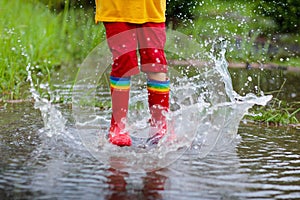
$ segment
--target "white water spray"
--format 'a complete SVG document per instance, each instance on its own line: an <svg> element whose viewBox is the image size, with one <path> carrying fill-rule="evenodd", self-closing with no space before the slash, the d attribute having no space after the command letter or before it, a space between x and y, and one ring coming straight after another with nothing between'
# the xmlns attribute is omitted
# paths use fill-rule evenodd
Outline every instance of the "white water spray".
<svg viewBox="0 0 300 200"><path fill-rule="evenodd" d="M31 75L31 66L27 65L28 76L31 86L31 92L35 102L35 108L39 109L43 118L46 132L49 137L61 135L74 139L74 134L79 134L82 143L91 154L102 162L122 170L134 172L143 171L149 171L164 167L174 162L184 153L189 153L191 159L204 157L214 149L224 146L236 138L239 124L243 117L254 104L264 105L273 97L269 96L258 97L253 94L242 96L238 95L233 89L230 75L225 57L226 48L222 47L218 56L199 51L201 46L186 35L170 31L168 35L167 51L180 56L184 60L196 59L204 61L206 67L188 66L181 69L170 68L169 75L171 82L171 112L167 114L169 131L176 134L176 140L173 142L163 139L156 148L144 149L136 147L117 147L108 143L106 137L110 121L111 111L109 104L110 100L108 79L110 70L110 53L105 41L98 45L89 55L82 64L72 93L73 101L72 109L74 118L76 122L76 128L66 126L67 121L52 101L41 97L34 86ZM149 126L148 122L149 114L145 84L145 76L141 74L132 78L132 83L128 120L128 129L132 136L139 138L147 137ZM95 104L102 104L99 109ZM68 131L72 129L72 134Z"/></svg>
<svg viewBox="0 0 300 200"><path fill-rule="evenodd" d="M40 110L41 114L44 124L44 131L48 137L59 136L57 135L62 135L66 136L70 138L74 138L73 136L66 131L66 123L67 121L62 114L56 107L53 103L52 105L53 99L53 95L51 95L51 91L48 91L50 95L50 100L47 99L42 97L41 96L35 88L35 86L32 79L32 72L31 74L32 67L30 63L26 66L26 70L28 73L27 79L30 83L30 91L32 96L34 100L34 108Z"/></svg>
<svg viewBox="0 0 300 200"><path fill-rule="evenodd" d="M108 80L110 69L110 52L105 41L98 45L88 56L81 66L73 95L73 113L77 123L80 127L79 132L83 143L93 156L105 163L113 163L124 170L151 170L164 167L175 161L186 151L193 154L193 157L202 158L215 148L235 139L240 121L250 108L255 104L263 105L270 100L271 96L260 97L250 94L243 97L238 95L233 89L230 75L228 71L225 56L226 51L224 45L218 55L208 54L201 50L201 46L191 38L178 32L169 30L165 51L180 56L180 59L189 62L192 58L204 62L205 67L187 66L182 70L170 67L169 72L171 83L171 112L167 114L169 131L173 131L178 139L173 144L164 139L156 148L143 150L129 147L118 148L108 143L105 136L108 132L111 111L108 107L102 110L95 109L97 100L103 104L110 101ZM133 137L146 137L148 132L147 120L149 119L149 113L145 88L145 76L142 74L132 77L130 107L128 117L128 129ZM118 166L118 160L122 161Z"/></svg>

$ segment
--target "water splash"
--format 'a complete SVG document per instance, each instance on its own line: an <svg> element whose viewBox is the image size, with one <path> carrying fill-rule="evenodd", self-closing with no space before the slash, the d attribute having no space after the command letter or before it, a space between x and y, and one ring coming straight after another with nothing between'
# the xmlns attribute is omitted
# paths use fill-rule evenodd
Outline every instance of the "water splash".
<svg viewBox="0 0 300 200"><path fill-rule="evenodd" d="M221 147L236 139L238 126L243 117L254 104L263 105L270 100L271 96L258 97L252 94L241 97L233 89L230 75L227 68L228 66L225 58L226 48L226 43L222 38L218 41L221 45L219 52L215 51L215 47L207 54L200 45L191 38L181 33L169 30L166 48L166 52L179 56L179 60L185 60L188 64L192 60L198 60L203 62L202 66L189 65L181 67L170 67L169 74L171 81L171 112L167 113L169 132L175 132L177 140L172 143L165 139L155 148L146 150L128 147L122 148L113 146L108 143L105 137L108 131L111 113L110 106L103 106L100 110L95 106L98 101L103 105L109 105L110 100L108 79L110 70L110 53L105 41L91 52L81 66L79 75L74 88L73 99L73 112L83 143L93 156L106 163L110 163L124 170L151 170L164 167L175 161L184 153L192 154L191 158L203 158L214 149ZM133 76L131 82L131 93L128 120L128 129L133 137L143 138L148 136L149 129L148 119L149 115L144 74Z"/></svg>
<svg viewBox="0 0 300 200"><path fill-rule="evenodd" d="M210 54L208 56L211 60L211 66L213 70L208 72L205 77L209 80L213 80L215 88L209 88L209 96L207 99L210 105L204 109L205 111L201 123L198 127L196 136L191 149L194 154L197 157L203 158L204 157L213 150L226 148L230 143L238 138L237 134L239 125L244 116L253 105L260 105L264 106L272 97L271 95L267 96L258 97L255 95L250 93L245 96L241 96L234 91L233 89L231 77L228 71L228 65L225 56L226 50L223 46L218 58Z"/></svg>
<svg viewBox="0 0 300 200"><path fill-rule="evenodd" d="M176 140L170 141L164 138L156 148L144 149L136 147L125 147L121 148L108 143L106 137L109 128L111 112L110 105L109 81L110 63L110 53L105 41L93 50L82 64L79 71L72 95L72 106L73 116L76 122L75 128L66 126L67 121L57 107L52 103L53 99L50 94L50 100L41 97L35 88L31 76L30 65L27 66L28 76L31 86L31 92L35 102L35 108L39 109L43 118L46 132L49 137L61 135L68 137L85 147L93 156L102 162L116 168L132 172L149 171L164 167L174 162L184 153L190 154L190 159L202 158L215 149L219 149L226 146L237 138L237 131L242 118L254 104L264 105L273 97L269 96L258 97L252 93L245 96L240 96L233 90L231 78L227 68L228 66L225 58L226 48L226 42L220 39L222 45L218 54L214 49L207 54L200 45L189 37L181 33L169 31L166 51L180 56L180 60L190 61L195 60L203 61L202 66L190 65L178 67L170 67L169 74L171 82L170 111L166 116L168 120L169 134L176 133ZM143 138L148 137L149 126L147 122L150 117L148 108L146 87L144 74L140 74L131 78L132 83L128 120L128 129L132 137ZM73 137L78 134L80 138Z"/></svg>
<svg viewBox="0 0 300 200"><path fill-rule="evenodd" d="M40 110L41 114L44 124L44 129L42 130L48 137L57 136L62 134L68 137L73 139L74 137L66 131L66 123L67 121L57 107L52 103L54 99L54 95L51 95L52 93L49 89L48 92L50 96L50 100L43 98L35 88L34 82L33 82L31 70L33 68L30 63L26 66L26 70L28 74L27 79L30 83L30 91L32 96L34 100L34 108Z"/></svg>

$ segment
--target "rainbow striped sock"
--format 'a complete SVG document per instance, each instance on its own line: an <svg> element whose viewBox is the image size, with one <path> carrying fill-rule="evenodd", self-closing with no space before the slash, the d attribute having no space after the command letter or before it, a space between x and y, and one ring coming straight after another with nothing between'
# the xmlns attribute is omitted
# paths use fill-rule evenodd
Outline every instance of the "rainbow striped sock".
<svg viewBox="0 0 300 200"><path fill-rule="evenodd" d="M169 93L170 89L170 80L164 81L160 81L148 79L147 82L147 87L148 91L156 93L165 94L165 93Z"/></svg>
<svg viewBox="0 0 300 200"><path fill-rule="evenodd" d="M110 76L110 85L111 89L118 90L129 90L130 88L130 77L123 77L121 78Z"/></svg>

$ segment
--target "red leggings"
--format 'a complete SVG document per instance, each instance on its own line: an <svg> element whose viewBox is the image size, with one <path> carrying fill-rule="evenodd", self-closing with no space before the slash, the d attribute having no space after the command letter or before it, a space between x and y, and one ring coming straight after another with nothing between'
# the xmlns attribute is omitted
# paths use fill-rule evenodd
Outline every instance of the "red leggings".
<svg viewBox="0 0 300 200"><path fill-rule="evenodd" d="M164 51L166 40L165 23L153 23L135 24L123 22L104 22L106 33L107 41L113 57L113 62L112 67L111 76L118 77L128 77L139 73L137 50L138 50L140 57L141 71L146 72L161 72L166 73L168 69L167 67L167 63Z"/></svg>

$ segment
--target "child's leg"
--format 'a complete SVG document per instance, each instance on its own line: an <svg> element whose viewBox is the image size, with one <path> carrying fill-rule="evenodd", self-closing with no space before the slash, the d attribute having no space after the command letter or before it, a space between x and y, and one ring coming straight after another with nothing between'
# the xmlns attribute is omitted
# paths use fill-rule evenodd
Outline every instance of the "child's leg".
<svg viewBox="0 0 300 200"><path fill-rule="evenodd" d="M148 98L149 108L151 115L151 126L150 137L148 141L149 144L157 144L160 139L167 133L167 124L166 115L169 110L169 94L170 82L167 77L167 63L166 58L164 52L164 48L166 40L165 25L164 23L146 23L141 30L138 35L139 43L139 52L141 56L142 71L148 74L147 75L148 81L147 79Z"/></svg>
<svg viewBox="0 0 300 200"><path fill-rule="evenodd" d="M127 23L119 22L106 23L108 22L104 23L106 30L107 42L112 53L113 57L113 61L111 74L110 80L112 103L112 112L111 125L109 133L109 141L113 144L120 146L131 146L131 139L129 135L125 130L125 123L128 110L128 106L130 85L130 76L139 73L136 51L137 47L137 42L135 34L135 25Z"/></svg>

